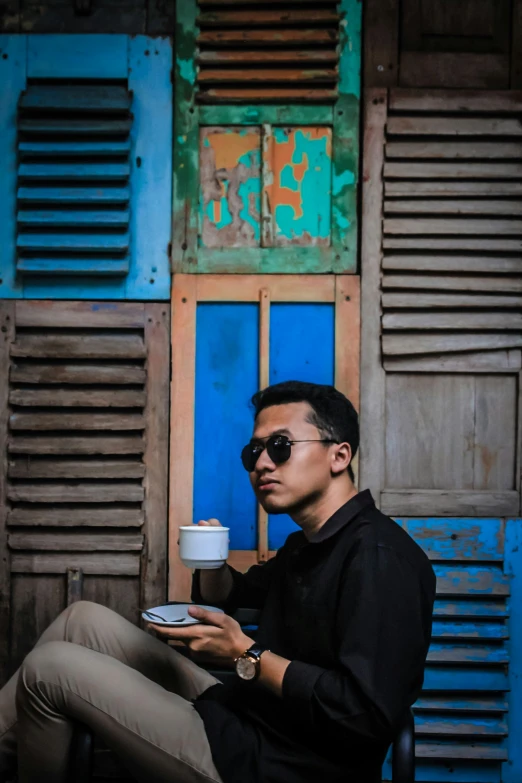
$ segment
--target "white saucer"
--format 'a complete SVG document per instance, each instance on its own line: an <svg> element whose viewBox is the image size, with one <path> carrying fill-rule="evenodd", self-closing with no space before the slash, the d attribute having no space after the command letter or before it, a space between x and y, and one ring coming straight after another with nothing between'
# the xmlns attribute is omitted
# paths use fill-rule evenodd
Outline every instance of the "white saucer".
<svg viewBox="0 0 522 783"><path fill-rule="evenodd" d="M207 610L223 614L223 610L216 607L199 604L180 603L178 604L170 604L153 607L149 610L157 615L161 616L165 620L161 620L156 617L149 615L146 611L142 613L142 617L146 622L153 623L159 626L172 627L181 627L200 623L200 621L192 617L188 613L188 607L197 605ZM176 622L180 617L182 621Z"/></svg>

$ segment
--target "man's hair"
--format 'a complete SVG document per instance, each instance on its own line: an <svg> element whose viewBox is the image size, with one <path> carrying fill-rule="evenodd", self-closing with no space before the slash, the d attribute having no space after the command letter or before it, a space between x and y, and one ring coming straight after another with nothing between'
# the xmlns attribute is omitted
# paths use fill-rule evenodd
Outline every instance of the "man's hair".
<svg viewBox="0 0 522 783"><path fill-rule="evenodd" d="M340 392L331 386L298 381L286 381L268 387L254 394L252 398L256 418L263 409L273 406L297 402L307 402L313 410L307 417L307 421L317 427L322 437L341 443L346 442L350 444L353 460L359 445L359 431L358 416L352 403ZM348 473L353 482L355 476L350 463L348 467Z"/></svg>

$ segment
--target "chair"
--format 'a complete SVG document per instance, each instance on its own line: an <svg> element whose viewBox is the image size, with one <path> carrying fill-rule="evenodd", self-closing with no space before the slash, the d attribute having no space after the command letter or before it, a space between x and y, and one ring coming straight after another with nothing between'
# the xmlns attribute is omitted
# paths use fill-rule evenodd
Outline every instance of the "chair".
<svg viewBox="0 0 522 783"><path fill-rule="evenodd" d="M412 711L409 710L392 745L392 783L414 783L415 777L414 721ZM70 783L92 783L93 751L94 742L92 733L85 725L77 724L75 731L70 777ZM212 671L220 679L223 672Z"/></svg>

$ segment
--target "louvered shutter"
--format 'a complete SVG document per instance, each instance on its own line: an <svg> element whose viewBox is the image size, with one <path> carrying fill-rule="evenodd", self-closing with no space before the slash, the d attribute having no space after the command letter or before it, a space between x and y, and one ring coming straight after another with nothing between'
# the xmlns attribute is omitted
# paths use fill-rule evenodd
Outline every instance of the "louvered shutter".
<svg viewBox="0 0 522 783"><path fill-rule="evenodd" d="M156 604L166 597L166 518L168 454L169 314L165 304L31 302L2 303L2 328L6 337L2 370L2 393L7 411L1 436L4 448L2 488L4 508L3 535L8 544L8 571L3 578L3 595L12 597L4 609L17 619L22 611L27 615L25 623L14 622L11 627L11 660L16 665L34 642L46 623L70 601L81 597L105 603L136 622L139 606ZM7 645L6 627L1 634Z"/></svg>
<svg viewBox="0 0 522 783"><path fill-rule="evenodd" d="M0 185L0 215L7 239L0 250L2 273L0 296L29 298L93 298L168 299L170 290L169 255L171 199L172 87L170 83L171 47L169 40L113 35L3 36L0 45L6 56L0 59L0 74L5 85L0 123L0 150L5 163Z"/></svg>
<svg viewBox="0 0 522 783"><path fill-rule="evenodd" d="M323 102L333 101L338 97L339 64L340 16L337 2L309 2L303 7L293 3L274 4L269 2L250 3L242 2L234 4L234 9L204 0L199 0L198 34L198 100L208 103L300 100Z"/></svg>
<svg viewBox="0 0 522 783"><path fill-rule="evenodd" d="M522 153L517 93L450 93L442 91L370 90L366 98L362 232L361 486L369 486L382 510L397 519L429 554L438 578L432 641L423 694L415 707L418 780L513 781L521 775L517 757L512 755L518 727L518 653L519 601L513 600L522 572L513 540L520 537L520 519L504 519L520 512L520 380L521 360L520 295L522 278L519 168Z"/></svg>

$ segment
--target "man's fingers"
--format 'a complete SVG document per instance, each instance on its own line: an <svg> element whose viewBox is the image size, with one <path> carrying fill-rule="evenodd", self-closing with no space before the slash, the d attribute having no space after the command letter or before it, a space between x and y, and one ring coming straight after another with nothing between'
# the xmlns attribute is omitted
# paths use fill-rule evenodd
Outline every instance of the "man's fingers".
<svg viewBox="0 0 522 783"><path fill-rule="evenodd" d="M200 624L182 627L158 625L153 623L148 623L148 626L159 632L161 634L167 636L172 639L187 642L204 635L208 636L212 636L220 630L216 627Z"/></svg>
<svg viewBox="0 0 522 783"><path fill-rule="evenodd" d="M199 526L222 526L218 519L214 518L211 518L207 520L199 520L197 524Z"/></svg>
<svg viewBox="0 0 522 783"><path fill-rule="evenodd" d="M206 625L216 626L222 628L226 623L226 615L220 612L215 612L204 609L198 606L188 606L188 614Z"/></svg>

